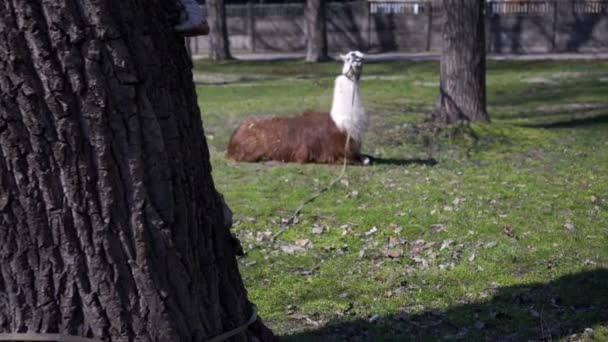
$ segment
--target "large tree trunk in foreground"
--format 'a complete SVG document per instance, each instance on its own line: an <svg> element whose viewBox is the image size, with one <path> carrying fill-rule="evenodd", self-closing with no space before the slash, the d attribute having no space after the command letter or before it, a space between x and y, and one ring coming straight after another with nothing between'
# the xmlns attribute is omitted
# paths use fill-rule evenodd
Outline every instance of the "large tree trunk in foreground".
<svg viewBox="0 0 608 342"><path fill-rule="evenodd" d="M440 92L438 101L430 116L433 121L443 124L450 124L462 121L470 121L489 122L489 117L486 111L485 68L485 45L484 0L442 0L443 8L446 18L442 34L443 42L442 54L440 61Z"/></svg>
<svg viewBox="0 0 608 342"><path fill-rule="evenodd" d="M306 62L317 62L329 59L328 58L328 52L326 30L326 0L307 0L306 5L305 19L306 21L306 41L307 47Z"/></svg>
<svg viewBox="0 0 608 342"><path fill-rule="evenodd" d="M229 40L228 35L224 0L207 0L207 9L208 15L207 20L209 27L209 58L216 60L223 60L232 59L229 47Z"/></svg>
<svg viewBox="0 0 608 342"><path fill-rule="evenodd" d="M110 341L204 341L247 322L252 312L236 263L235 246L221 197L215 190L188 58L181 38L173 34L169 17L177 17L170 2L158 0L139 2L124 0L96 1L7 1L0 2L0 332L24 332L61 333L99 338ZM259 321L235 339L243 341L255 336L267 341L273 337Z"/></svg>

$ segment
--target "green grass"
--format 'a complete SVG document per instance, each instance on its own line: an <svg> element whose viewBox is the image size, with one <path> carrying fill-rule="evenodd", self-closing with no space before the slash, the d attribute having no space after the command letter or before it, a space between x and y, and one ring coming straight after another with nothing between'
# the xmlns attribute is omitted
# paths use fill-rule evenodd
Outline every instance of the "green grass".
<svg viewBox="0 0 608 342"><path fill-rule="evenodd" d="M257 304L265 323L288 341L349 340L399 341L452 339L501 341L552 340L608 341L608 101L608 61L577 61L489 62L487 73L488 110L492 118L492 125L472 125L472 134L423 134L411 129L432 107L437 94L438 62L366 64L360 91L371 120L363 150L382 161L369 167L348 167L345 180L304 208L299 220L273 243L255 238L264 231L276 232L297 206L336 177L341 166L234 163L223 158L228 137L242 119L250 115L292 115L307 109L329 110L334 77L341 67L336 63L308 64L301 62L240 62L216 63L197 61L194 69L200 105L211 154L215 182L235 214L234 234L241 240L246 254L238 261L251 300ZM295 255L289 255L279 248L301 239L310 239L312 246ZM386 257L386 250L403 250L401 258ZM323 234L312 234L312 226L324 227ZM388 248L389 239L400 243ZM436 165L421 162L435 160Z"/></svg>

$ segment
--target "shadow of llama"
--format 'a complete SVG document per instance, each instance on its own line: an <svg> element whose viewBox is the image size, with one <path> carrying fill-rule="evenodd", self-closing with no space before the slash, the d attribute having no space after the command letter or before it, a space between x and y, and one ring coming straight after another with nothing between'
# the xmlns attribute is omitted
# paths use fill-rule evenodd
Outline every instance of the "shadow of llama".
<svg viewBox="0 0 608 342"><path fill-rule="evenodd" d="M356 50L340 56L344 62L342 74L336 78L335 83L331 112L308 112L292 117L248 118L241 124L233 134L228 144L226 156L232 160L247 162L255 162L273 160L283 162L310 163L322 163L329 164L347 162L351 164L369 164L369 158L361 155L360 150L364 133L367 123L367 118L359 94L359 79L361 74L364 55Z"/></svg>

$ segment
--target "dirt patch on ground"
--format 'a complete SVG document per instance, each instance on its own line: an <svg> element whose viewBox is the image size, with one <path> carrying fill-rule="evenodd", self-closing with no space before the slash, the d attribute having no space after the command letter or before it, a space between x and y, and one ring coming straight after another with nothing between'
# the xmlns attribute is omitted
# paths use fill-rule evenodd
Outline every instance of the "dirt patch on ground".
<svg viewBox="0 0 608 342"><path fill-rule="evenodd" d="M198 84L213 85L222 85L238 83L248 83L274 79L266 75L243 75L221 74L202 74L194 74L193 77L194 82Z"/></svg>
<svg viewBox="0 0 608 342"><path fill-rule="evenodd" d="M414 85L426 87L439 87L439 82L423 81L416 81L415 80Z"/></svg>
<svg viewBox="0 0 608 342"><path fill-rule="evenodd" d="M521 81L529 84L554 84L566 81L584 78L586 77L590 77L590 75L580 72L559 72L546 76L541 76L526 78Z"/></svg>
<svg viewBox="0 0 608 342"><path fill-rule="evenodd" d="M530 84L553 84L557 83L553 80L548 78L542 77L533 77L531 78L527 78L523 80L522 81L522 82Z"/></svg>
<svg viewBox="0 0 608 342"><path fill-rule="evenodd" d="M608 106L604 104L584 103L570 103L572 104L552 105L546 105L540 106L535 110L544 114L548 114L552 113L561 114L564 112L584 112L588 111L604 109L608 109Z"/></svg>

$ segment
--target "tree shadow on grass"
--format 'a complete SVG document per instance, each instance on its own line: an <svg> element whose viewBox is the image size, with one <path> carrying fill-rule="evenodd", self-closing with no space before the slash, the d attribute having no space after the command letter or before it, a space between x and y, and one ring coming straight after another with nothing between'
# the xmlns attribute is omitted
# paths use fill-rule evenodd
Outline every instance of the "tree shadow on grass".
<svg viewBox="0 0 608 342"><path fill-rule="evenodd" d="M423 158L411 158L407 159L393 158L382 158L370 156L372 165L391 165L400 166L417 165L434 166L439 163L433 158L421 159Z"/></svg>
<svg viewBox="0 0 608 342"><path fill-rule="evenodd" d="M580 118L574 118L563 121L545 123L523 124L519 125L523 127L536 128L550 129L563 128L573 128L590 126L600 124L608 124L608 113L604 113L602 114L588 117Z"/></svg>
<svg viewBox="0 0 608 342"><path fill-rule="evenodd" d="M486 302L467 303L442 311L428 311L410 314L407 309L393 316L381 318L372 323L367 320L338 321L330 323L320 329L284 336L281 340L288 341L428 341L447 340L482 341L545 341L568 337L575 333L580 335L593 325L608 325L608 269L597 269L563 276L547 283L534 283L505 287L490 287L486 290L493 296Z"/></svg>

